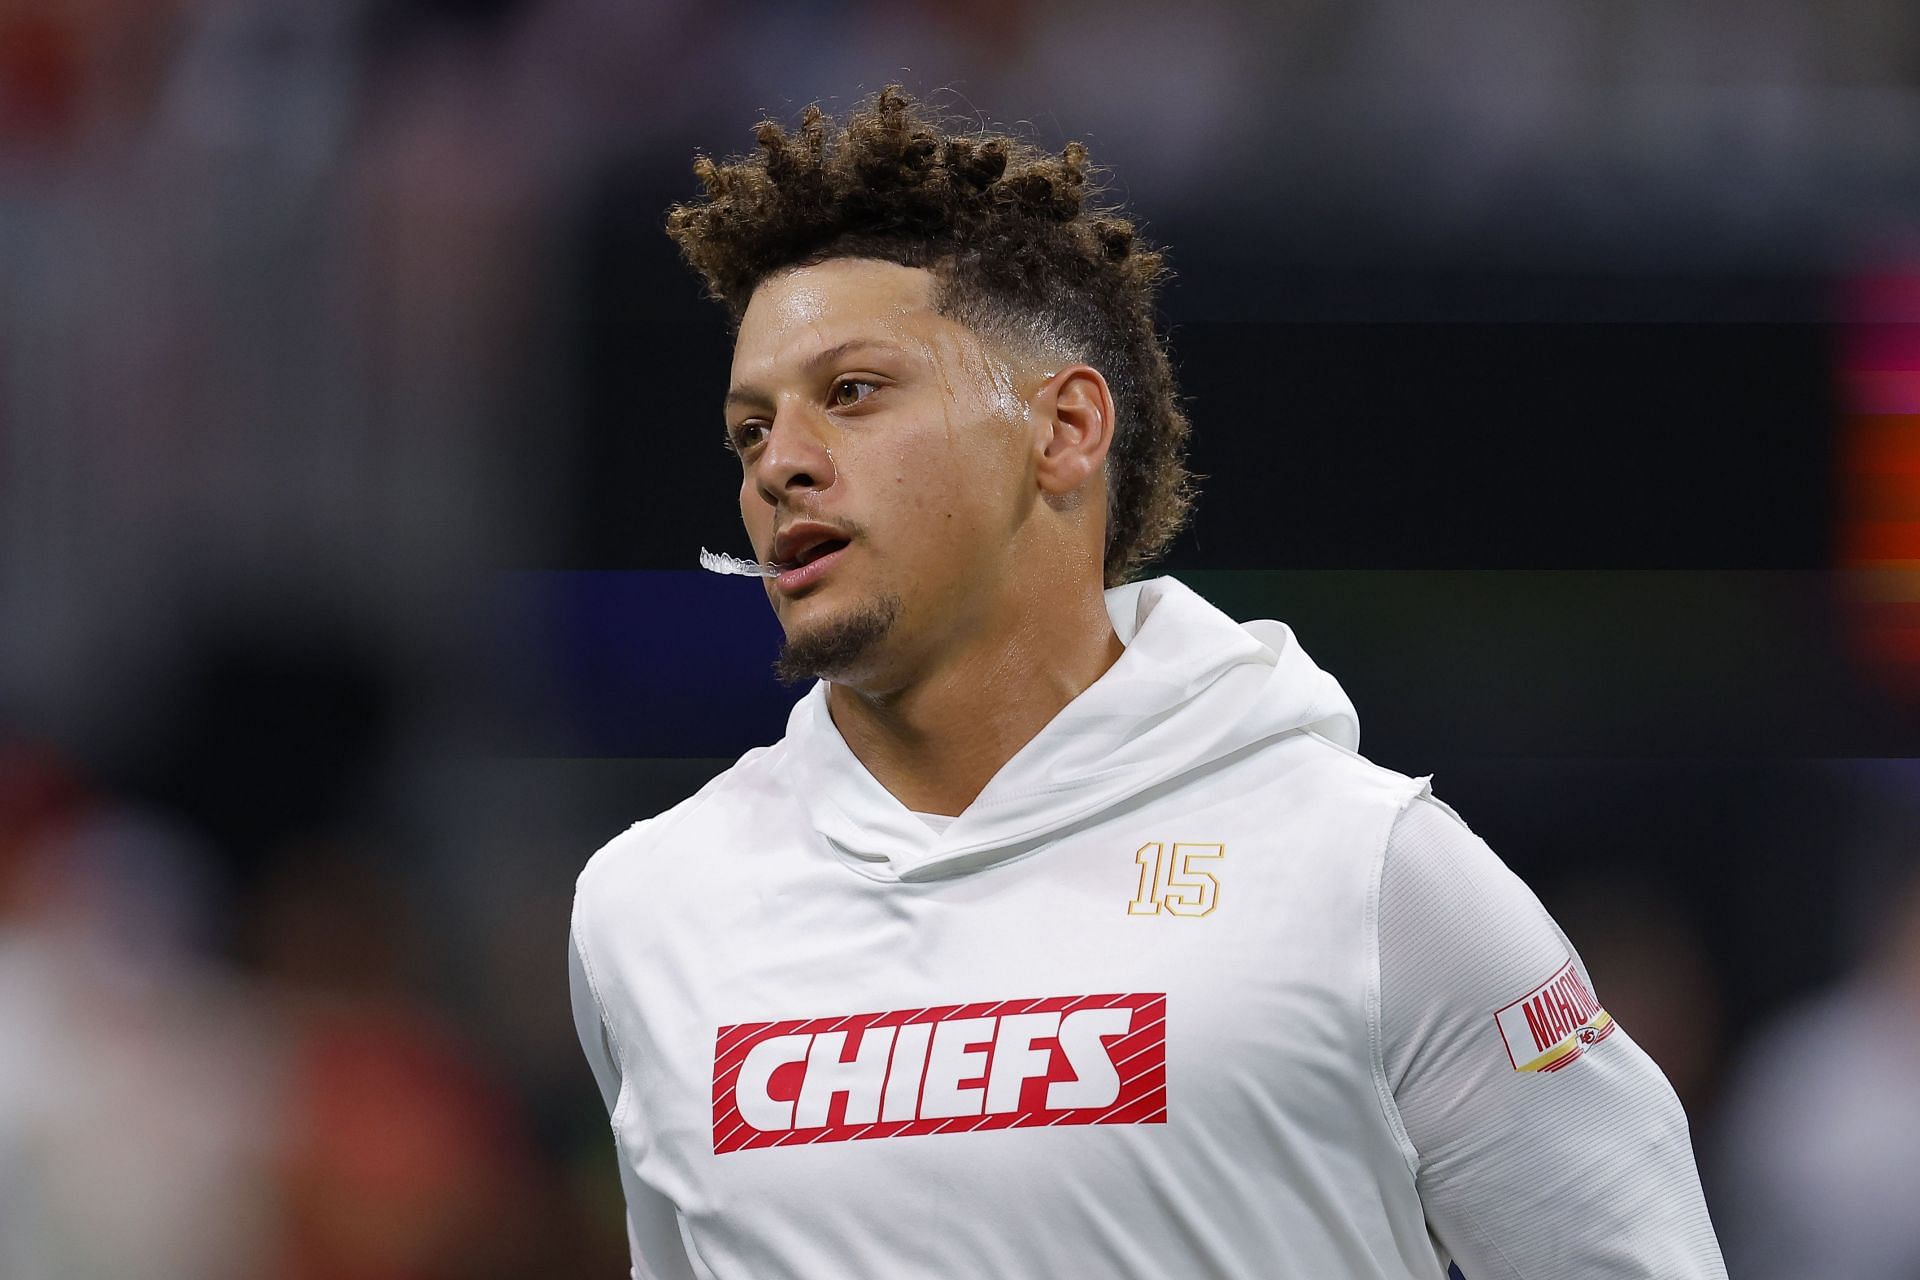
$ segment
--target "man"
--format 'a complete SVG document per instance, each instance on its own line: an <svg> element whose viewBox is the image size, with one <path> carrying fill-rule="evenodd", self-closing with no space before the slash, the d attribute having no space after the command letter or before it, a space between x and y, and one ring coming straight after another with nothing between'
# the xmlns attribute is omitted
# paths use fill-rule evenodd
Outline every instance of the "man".
<svg viewBox="0 0 1920 1280"><path fill-rule="evenodd" d="M1608 1017L1572 947L1535 898L1426 786L1360 758L1354 708L1279 622L1236 624L1171 578L1129 581L1170 539L1189 505L1182 418L1151 306L1163 265L1121 216L1088 200L1084 147L1051 158L1008 138L948 135L892 88L836 128L810 108L797 134L763 123L755 157L695 164L708 195L671 213L670 232L738 322L725 424L742 466L741 512L785 638L781 674L817 678L776 745L752 751L690 799L612 840L580 875L571 929L576 1021L612 1117L637 1277L1438 1277L1723 1276L1679 1104L1658 1069Z"/></svg>

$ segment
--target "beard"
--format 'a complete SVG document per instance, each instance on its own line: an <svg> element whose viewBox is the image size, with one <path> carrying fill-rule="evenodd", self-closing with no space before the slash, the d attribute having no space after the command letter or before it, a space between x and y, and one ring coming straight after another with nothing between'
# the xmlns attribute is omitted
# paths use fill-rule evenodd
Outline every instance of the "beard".
<svg viewBox="0 0 1920 1280"><path fill-rule="evenodd" d="M887 594L871 599L820 622L797 634L788 633L773 668L776 676L784 685L816 678L830 679L851 673L868 660L894 626L904 606L899 596Z"/></svg>

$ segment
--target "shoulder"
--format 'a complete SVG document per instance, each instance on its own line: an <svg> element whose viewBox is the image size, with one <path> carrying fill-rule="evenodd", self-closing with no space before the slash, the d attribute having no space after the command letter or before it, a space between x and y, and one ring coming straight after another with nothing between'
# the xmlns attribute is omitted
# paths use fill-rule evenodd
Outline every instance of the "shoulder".
<svg viewBox="0 0 1920 1280"><path fill-rule="evenodd" d="M1530 889L1453 808L1433 794L1430 785L1423 785L1398 814L1384 850L1381 895L1386 924L1403 926L1414 920L1447 920L1457 927L1473 922L1483 931L1504 932L1518 927L1525 934L1552 934L1553 926Z"/></svg>
<svg viewBox="0 0 1920 1280"><path fill-rule="evenodd" d="M754 748L687 798L657 815L636 822L594 851L578 875L575 888L576 919L581 906L617 890L618 886L633 877L652 873L662 851L683 837L698 839L714 822L729 820L770 800L778 791L776 778L783 756L783 743Z"/></svg>
<svg viewBox="0 0 1920 1280"><path fill-rule="evenodd" d="M569 923L578 986L606 1016L613 1045L623 1045L623 1024L631 1012L635 974L676 972L687 953L706 944L700 912L688 908L734 897L741 877L752 874L738 855L753 843L740 837L782 821L778 808L789 800L783 777L784 741L751 750L687 798L654 816L635 823L593 852L577 877Z"/></svg>
<svg viewBox="0 0 1920 1280"><path fill-rule="evenodd" d="M1507 1010L1563 979L1580 993L1573 1005L1598 1007L1591 982L1571 940L1524 880L1446 804L1425 792L1410 803L1397 820L1384 853L1375 926L1389 1042L1418 1039L1433 1028L1436 1018L1454 1017L1480 1028L1491 1010ZM1516 1060L1524 1061L1550 1046L1541 1045ZM1511 1030L1496 1016L1503 1037Z"/></svg>
<svg viewBox="0 0 1920 1280"><path fill-rule="evenodd" d="M1349 807L1383 808L1391 815L1400 815L1418 798L1430 798L1430 775L1414 776L1378 764L1351 747L1310 728L1288 735L1295 761L1291 767L1318 797Z"/></svg>
<svg viewBox="0 0 1920 1280"><path fill-rule="evenodd" d="M1307 767L1314 770L1317 781L1340 783L1335 793L1351 802L1379 801L1387 804L1393 813L1385 856L1400 863L1419 861L1431 868L1436 864L1468 862L1505 868L1457 810L1434 794L1431 775L1410 775L1376 763L1354 749L1318 732L1307 730L1298 735L1310 753Z"/></svg>
<svg viewBox="0 0 1920 1280"><path fill-rule="evenodd" d="M1428 779L1421 779L1422 787L1397 815L1385 852L1386 889L1399 901L1427 902L1446 899L1487 898L1502 905L1533 911L1538 905L1521 880L1452 807L1433 794Z"/></svg>

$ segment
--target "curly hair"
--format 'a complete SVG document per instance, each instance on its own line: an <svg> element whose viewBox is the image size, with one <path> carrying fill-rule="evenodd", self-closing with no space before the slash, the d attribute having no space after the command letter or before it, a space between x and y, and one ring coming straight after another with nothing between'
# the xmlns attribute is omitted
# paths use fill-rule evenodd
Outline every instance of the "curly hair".
<svg viewBox="0 0 1920 1280"><path fill-rule="evenodd" d="M693 163L706 199L670 208L667 231L737 326L757 285L776 271L842 257L872 258L934 271L936 310L985 334L1026 344L1099 369L1115 400L1116 421L1107 464L1106 586L1120 585L1161 554L1184 523L1193 502L1193 480L1184 463L1189 430L1154 313L1155 293L1168 274L1162 254L1141 240L1118 208L1093 202L1086 146L1071 141L1057 157L1005 134L948 130L896 85L889 85L835 126L816 105L806 108L796 133L769 119L755 127L759 152L719 163L701 154Z"/></svg>

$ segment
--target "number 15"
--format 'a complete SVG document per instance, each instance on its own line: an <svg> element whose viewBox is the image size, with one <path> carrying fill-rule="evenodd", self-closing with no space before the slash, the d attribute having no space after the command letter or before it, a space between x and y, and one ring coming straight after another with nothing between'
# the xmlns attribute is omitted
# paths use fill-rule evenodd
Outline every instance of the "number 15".
<svg viewBox="0 0 1920 1280"><path fill-rule="evenodd" d="M1224 846L1220 844L1175 843L1170 856L1163 842L1151 842L1140 847L1134 856L1140 868L1138 896L1128 904L1128 913L1134 915L1153 915L1164 910L1178 916L1198 917L1210 913L1217 904L1218 884L1212 872L1194 869L1193 862L1202 859L1217 859L1224 856Z"/></svg>

